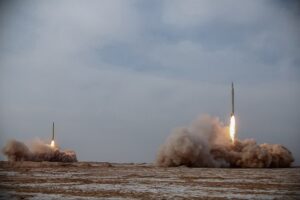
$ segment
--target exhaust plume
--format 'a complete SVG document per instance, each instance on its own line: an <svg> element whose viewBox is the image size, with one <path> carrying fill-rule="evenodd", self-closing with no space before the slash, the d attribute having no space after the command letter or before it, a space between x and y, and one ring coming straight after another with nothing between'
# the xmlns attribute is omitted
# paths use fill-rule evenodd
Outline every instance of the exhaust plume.
<svg viewBox="0 0 300 200"><path fill-rule="evenodd" d="M12 140L7 142L5 146L2 150L3 154L6 156L9 161L40 161L61 162L77 162L76 154L74 151L70 150L62 151L58 148L54 147L52 147L49 145L40 140L34 140L30 146L30 147L27 146L22 142L16 140Z"/></svg>
<svg viewBox="0 0 300 200"><path fill-rule="evenodd" d="M283 146L278 144L257 144L255 140L251 139L241 140L235 139L233 144L231 141L230 135L228 134L229 130L219 119L208 116L204 116L194 121L189 127L178 128L169 136L164 144L160 148L157 155L156 162L157 166L170 167L184 165L190 167L239 167L252 168L275 167L290 167L294 160L291 152Z"/></svg>

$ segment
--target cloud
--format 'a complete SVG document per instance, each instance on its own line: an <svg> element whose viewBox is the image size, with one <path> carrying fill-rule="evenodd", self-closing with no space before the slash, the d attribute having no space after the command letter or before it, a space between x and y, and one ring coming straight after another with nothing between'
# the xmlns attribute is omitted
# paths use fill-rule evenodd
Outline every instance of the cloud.
<svg viewBox="0 0 300 200"><path fill-rule="evenodd" d="M124 41L128 42L134 38L138 31L138 19L133 3L127 3L120 1L91 1L88 3L81 1L53 1L49 2L42 2L35 4L33 1L27 4L23 3L16 4L19 9L12 10L13 14L10 14L11 18L2 28L6 31L1 34L2 38L6 37L2 42L6 44L8 49L15 49L15 38L21 37L23 40L17 47L22 49L20 54L35 60L41 57L41 62L56 57L60 57L60 59L66 59L66 56L80 56L91 53L95 49L100 48L104 45L113 41ZM18 24L21 23L22 32L19 32ZM21 13L19 7L25 7ZM24 52L24 47L27 50ZM24 19L20 22L23 17Z"/></svg>
<svg viewBox="0 0 300 200"><path fill-rule="evenodd" d="M163 20L166 24L170 24L178 28L188 28L196 26L203 26L209 23L221 22L222 23L231 23L240 25L246 23L249 25L256 22L263 17L266 17L271 10L272 12L272 7L268 6L262 1L255 1L243 2L243 6L238 0L221 1L215 2L211 1L199 0L201 1L195 0L182 1L178 0L173 1L171 0L166 0L163 7L164 11Z"/></svg>
<svg viewBox="0 0 300 200"><path fill-rule="evenodd" d="M283 143L272 139L284 140L284 144L294 152L296 147L298 123L293 120L300 113L296 108L300 95L297 91L299 84L298 56L299 48L298 29L288 11L268 2L254 1L239 3L239 1L215 4L209 1L154 1L150 3L145 1L62 1L40 2L35 1L6 4L5 12L1 12L0 39L0 90L2 95L0 102L0 141L4 143L10 136L22 140L37 136L47 139L49 135L49 125L54 119L58 128L58 142L69 148L75 149L80 160L135 161L150 161L154 159L157 148L172 128L185 124L200 113L208 113L224 120L227 116L229 101L227 84L234 80L237 84L237 104L241 121L241 137L263 132L259 142L270 142ZM263 121L276 124L275 136L269 137L268 125L261 123ZM286 130L291 139L280 135L281 130ZM97 148L101 153L94 155L90 154L91 149ZM117 142L118 149L109 146L112 142ZM263 119L257 117L257 113L263 115ZM289 103L282 105L288 99Z"/></svg>

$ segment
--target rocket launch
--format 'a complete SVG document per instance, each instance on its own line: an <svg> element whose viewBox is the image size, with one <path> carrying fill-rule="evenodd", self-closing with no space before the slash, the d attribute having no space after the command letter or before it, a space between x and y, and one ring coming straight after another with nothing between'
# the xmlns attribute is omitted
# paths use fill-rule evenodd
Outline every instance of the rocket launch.
<svg viewBox="0 0 300 200"><path fill-rule="evenodd" d="M231 91L232 97L231 101L232 99L232 109L231 116L235 115L234 114L234 86L232 81L232 86Z"/></svg>
<svg viewBox="0 0 300 200"><path fill-rule="evenodd" d="M231 94L232 108L230 120L230 137L233 144L235 140L236 129L235 128L235 123L234 108L234 86L232 81Z"/></svg>
<svg viewBox="0 0 300 200"><path fill-rule="evenodd" d="M52 132L52 138L50 146L54 148L55 146L54 133L54 123L53 121Z"/></svg>
<svg viewBox="0 0 300 200"><path fill-rule="evenodd" d="M257 144L254 139L238 140L236 133L236 126L234 108L234 85L232 82L231 86L231 90L228 91L231 97L231 103L230 126L225 126L219 119L205 115L193 122L188 126L175 129L160 148L157 155L156 162L157 166L171 167L184 165L190 167L243 167L247 168L251 167L255 168L270 167L290 167L294 159L292 153L284 146L277 144Z"/></svg>

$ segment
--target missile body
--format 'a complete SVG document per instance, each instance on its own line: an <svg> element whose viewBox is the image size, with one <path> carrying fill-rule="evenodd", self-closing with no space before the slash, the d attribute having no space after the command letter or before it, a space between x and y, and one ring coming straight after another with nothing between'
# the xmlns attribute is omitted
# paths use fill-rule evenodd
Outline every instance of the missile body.
<svg viewBox="0 0 300 200"><path fill-rule="evenodd" d="M54 123L53 121L52 134L52 140L54 140Z"/></svg>
<svg viewBox="0 0 300 200"><path fill-rule="evenodd" d="M232 111L231 116L235 115L234 114L234 86L232 81L232 89L231 94L232 92L232 98L231 96L232 100Z"/></svg>

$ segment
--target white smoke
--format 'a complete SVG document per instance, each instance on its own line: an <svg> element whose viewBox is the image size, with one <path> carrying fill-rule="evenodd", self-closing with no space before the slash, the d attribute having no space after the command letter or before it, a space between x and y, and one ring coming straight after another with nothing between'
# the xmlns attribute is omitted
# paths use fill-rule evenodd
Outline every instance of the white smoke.
<svg viewBox="0 0 300 200"><path fill-rule="evenodd" d="M38 139L33 141L31 145L29 147L22 142L15 140L8 141L2 151L9 161L41 161L62 162L77 162L77 158L75 152L71 150L62 151L58 148L54 147L54 148L40 140L39 141Z"/></svg>
<svg viewBox="0 0 300 200"><path fill-rule="evenodd" d="M257 144L254 139L241 140L236 140L234 144L231 143L228 132L228 128L217 118L213 118L209 116L204 116L194 121L189 127L180 128L176 129L167 139L165 143L160 148L157 156L156 163L159 166L163 166L167 167L172 166L178 166L183 165L191 167L253 167L257 168L268 167L289 167L294 160L292 154L288 149L281 145L275 144Z"/></svg>

